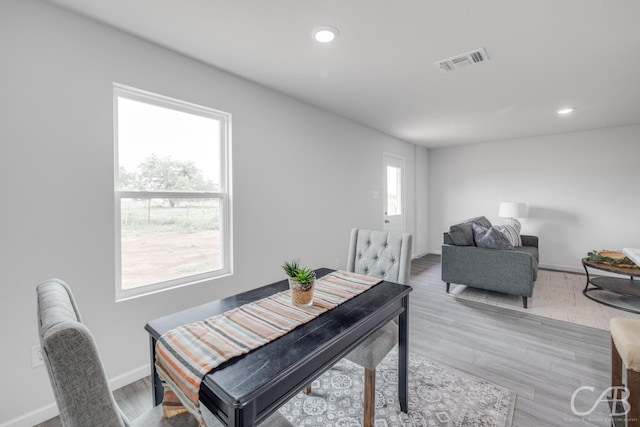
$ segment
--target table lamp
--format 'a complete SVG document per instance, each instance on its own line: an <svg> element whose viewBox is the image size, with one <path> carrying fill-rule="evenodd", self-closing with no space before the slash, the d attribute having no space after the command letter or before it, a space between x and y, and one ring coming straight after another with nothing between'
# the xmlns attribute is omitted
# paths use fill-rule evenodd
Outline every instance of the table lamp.
<svg viewBox="0 0 640 427"><path fill-rule="evenodd" d="M526 204L522 202L501 202L499 208L498 216L502 218L509 218L505 223L514 226L519 232L521 228L519 221L515 218L527 218L527 211Z"/></svg>

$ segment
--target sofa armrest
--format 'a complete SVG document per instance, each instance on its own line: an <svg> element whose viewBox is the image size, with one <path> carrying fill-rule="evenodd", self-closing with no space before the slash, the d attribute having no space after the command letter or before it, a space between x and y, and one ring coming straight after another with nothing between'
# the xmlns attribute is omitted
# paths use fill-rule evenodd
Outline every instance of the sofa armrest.
<svg viewBox="0 0 640 427"><path fill-rule="evenodd" d="M527 235L521 235L522 245L525 246L532 246L538 248L538 244L539 240L537 236Z"/></svg>
<svg viewBox="0 0 640 427"><path fill-rule="evenodd" d="M452 245L454 244L448 232L444 232L443 235L443 240L444 244Z"/></svg>

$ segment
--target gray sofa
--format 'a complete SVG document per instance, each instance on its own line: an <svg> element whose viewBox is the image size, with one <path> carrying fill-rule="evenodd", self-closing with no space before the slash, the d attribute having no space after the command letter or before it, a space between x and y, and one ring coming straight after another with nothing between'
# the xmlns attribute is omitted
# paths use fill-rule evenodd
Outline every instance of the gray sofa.
<svg viewBox="0 0 640 427"><path fill-rule="evenodd" d="M521 235L522 246L517 246L510 250L491 249L475 246L475 244L465 245L455 245L449 232L445 232L442 250L442 279L446 284L446 291L449 293L451 283L464 285L472 287L522 296L523 307L527 309L527 298L532 296L533 288L537 275L539 257L538 244L538 236Z"/></svg>

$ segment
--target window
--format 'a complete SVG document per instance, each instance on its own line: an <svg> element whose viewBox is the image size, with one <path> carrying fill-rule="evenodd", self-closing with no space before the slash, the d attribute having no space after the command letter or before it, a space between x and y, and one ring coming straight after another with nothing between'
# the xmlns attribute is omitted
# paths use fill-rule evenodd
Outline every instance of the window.
<svg viewBox="0 0 640 427"><path fill-rule="evenodd" d="M387 215L401 215L402 213L401 187L402 183L402 169L399 167L387 166Z"/></svg>
<svg viewBox="0 0 640 427"><path fill-rule="evenodd" d="M116 301L231 274L230 157L230 114L120 85L114 84L115 197L116 216Z"/></svg>

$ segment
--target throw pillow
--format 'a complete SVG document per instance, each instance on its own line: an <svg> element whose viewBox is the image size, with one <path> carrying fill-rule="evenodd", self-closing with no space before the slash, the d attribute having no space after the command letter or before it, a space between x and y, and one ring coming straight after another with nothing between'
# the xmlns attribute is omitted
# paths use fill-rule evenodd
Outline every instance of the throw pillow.
<svg viewBox="0 0 640 427"><path fill-rule="evenodd" d="M513 246L505 234L494 227L485 228L474 223L472 225L476 246L489 249L510 250L513 250Z"/></svg>
<svg viewBox="0 0 640 427"><path fill-rule="evenodd" d="M454 244L460 246L474 246L474 238L473 231L471 223L464 223L450 226L449 231L449 235Z"/></svg>
<svg viewBox="0 0 640 427"><path fill-rule="evenodd" d="M498 225L494 227L505 234L513 246L516 247L522 246L522 243L519 231L514 225L508 224L504 224L502 225Z"/></svg>
<svg viewBox="0 0 640 427"><path fill-rule="evenodd" d="M486 228L490 228L492 225L489 220L485 217L484 216L481 216L477 217L471 218L465 221L467 223L474 223L481 226L482 227Z"/></svg>

